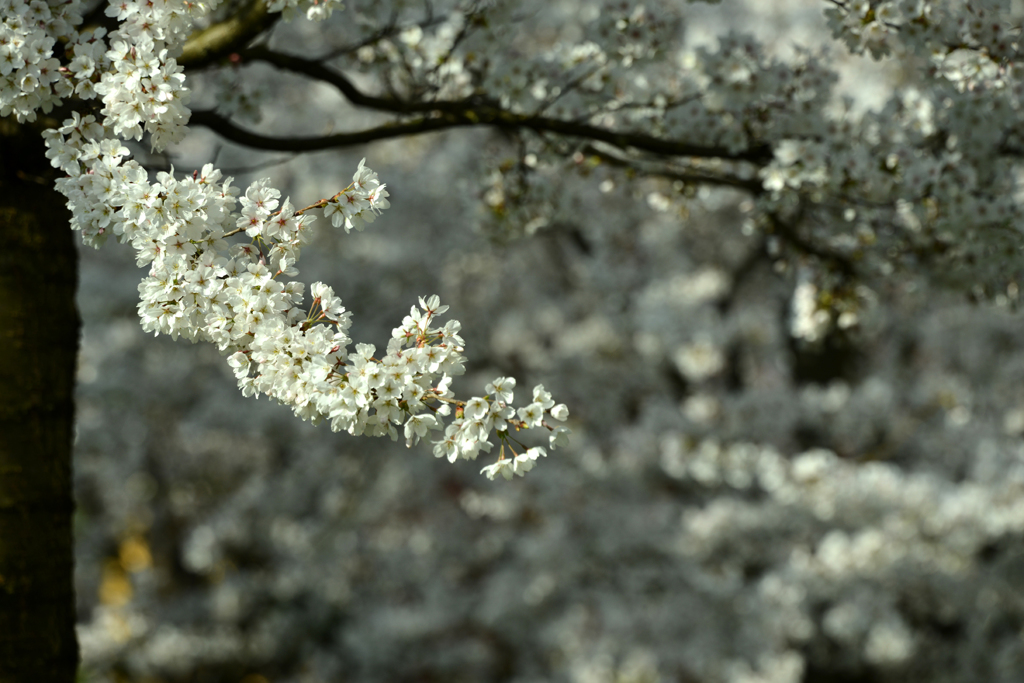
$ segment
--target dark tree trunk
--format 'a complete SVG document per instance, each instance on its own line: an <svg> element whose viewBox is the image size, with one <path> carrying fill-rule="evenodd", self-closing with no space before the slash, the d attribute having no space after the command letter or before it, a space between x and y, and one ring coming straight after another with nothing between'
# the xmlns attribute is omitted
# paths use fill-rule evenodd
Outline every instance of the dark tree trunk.
<svg viewBox="0 0 1024 683"><path fill-rule="evenodd" d="M75 304L77 257L63 197L53 190L53 172L44 156L40 134L8 120L0 120L0 683L73 683L79 658L74 629L71 454L73 427L73 392L80 323Z"/></svg>

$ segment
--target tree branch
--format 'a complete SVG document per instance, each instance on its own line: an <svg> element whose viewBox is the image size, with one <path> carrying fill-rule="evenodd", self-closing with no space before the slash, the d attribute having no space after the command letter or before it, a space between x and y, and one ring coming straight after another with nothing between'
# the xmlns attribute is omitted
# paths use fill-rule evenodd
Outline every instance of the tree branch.
<svg viewBox="0 0 1024 683"><path fill-rule="evenodd" d="M504 109L489 101L475 99L416 102L368 95L359 90L347 77L319 62L283 54L258 46L239 51L239 56L245 61L261 61L333 85L354 105L379 111L400 114L426 114L428 122L443 121L447 123L432 123L412 134L456 126L487 125L505 129L529 129L539 133L548 132L570 137L601 141L622 149L633 148L664 156L681 156L738 160L764 164L772 159L770 146L762 145L740 152L731 152L723 148L704 146L637 133L619 132L584 123L551 118L539 115L515 113ZM344 136L328 136L320 146L303 138L304 150L321 149L365 142L381 138L375 137L350 143L338 142ZM273 146L266 149L289 149L285 146ZM396 129L408 124L395 124ZM287 145L282 137L280 144Z"/></svg>
<svg viewBox="0 0 1024 683"><path fill-rule="evenodd" d="M190 124L205 126L226 139L241 145L256 149L276 151L308 152L360 145L380 140L411 136L458 127L470 126L480 124L469 119L439 118L420 118L404 122L388 124L358 132L309 137L273 137L251 132L239 127L226 118L208 110L192 112Z"/></svg>
<svg viewBox="0 0 1024 683"><path fill-rule="evenodd" d="M280 17L280 13L269 14L264 0L253 0L247 7L225 20L193 34L184 45L183 53L176 61L187 69L200 69L241 50L260 34L271 28Z"/></svg>

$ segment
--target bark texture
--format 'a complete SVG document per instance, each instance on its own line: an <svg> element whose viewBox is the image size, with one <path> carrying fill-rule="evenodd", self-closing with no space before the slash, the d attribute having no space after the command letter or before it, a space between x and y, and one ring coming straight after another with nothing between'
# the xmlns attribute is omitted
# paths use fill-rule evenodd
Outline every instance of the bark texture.
<svg viewBox="0 0 1024 683"><path fill-rule="evenodd" d="M77 257L63 197L53 189L53 173L46 160L39 133L0 119L0 683L73 683L78 661L73 590L72 495L71 461L73 426L73 392L80 323L75 304Z"/></svg>

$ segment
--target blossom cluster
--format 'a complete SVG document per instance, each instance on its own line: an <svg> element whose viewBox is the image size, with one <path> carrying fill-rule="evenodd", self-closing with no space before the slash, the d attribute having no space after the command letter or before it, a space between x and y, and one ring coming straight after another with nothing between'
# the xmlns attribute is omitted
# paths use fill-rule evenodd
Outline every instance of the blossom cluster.
<svg viewBox="0 0 1024 683"><path fill-rule="evenodd" d="M3 0L0 4L0 14L3 18L0 28L0 117L14 115L18 121L33 121L38 110L49 112L73 91L73 87L62 74L60 61L52 55L58 37L74 38L76 34L74 27L82 21L77 3L69 3L52 7L46 3L20 0Z"/></svg>
<svg viewBox="0 0 1024 683"><path fill-rule="evenodd" d="M517 428L549 427L551 446L565 443L565 428L546 424L544 414L563 422L568 412L538 385L533 402L516 416L511 405L515 380L503 377L488 386L488 396L474 398L464 405L452 398L451 378L464 372L463 343L456 320L438 326L435 317L447 310L435 295L421 300L394 332L383 357L377 359L373 345L361 344L350 354L350 314L330 287L318 282L310 286L311 306L303 308L303 284L279 278L298 274L295 264L315 218L308 211L320 207L336 227L361 229L389 205L386 188L362 160L348 189L299 211L264 179L253 183L240 198L228 179L210 165L183 180L163 171L152 184L138 163L125 159L128 151L90 116L75 116L57 130L47 131L48 157L69 176L58 181L57 188L68 197L75 227L81 230L87 242L96 245L111 233L136 248L138 264L151 268L139 286L139 314L145 331L213 343L226 354L244 395L266 395L291 406L298 416L316 422L329 418L332 430L396 438L400 427L409 446L432 431L445 429L433 450L438 457L475 459L481 450L490 450L492 430L505 443L509 424ZM545 450L534 447L505 460L504 447L496 464L483 469L492 479L496 473L522 475ZM225 238L243 231L251 242L231 246ZM455 419L444 429L442 418L450 415L455 405Z"/></svg>
<svg viewBox="0 0 1024 683"><path fill-rule="evenodd" d="M56 186L68 198L72 228L80 231L86 244L99 247L110 235L135 247L138 265L150 267L140 286L139 314L145 331L213 343L228 357L244 395L266 395L291 406L305 420L329 419L333 430L396 438L400 427L409 445L435 431L444 431L434 450L439 457L472 459L492 448L492 431L503 443L497 464L483 469L490 477L525 473L545 449L524 447L517 454L507 430L540 427L551 430L550 447L565 443L565 428L549 425L544 416L564 422L568 411L538 385L532 403L518 417L511 405L514 380L501 377L489 386L489 394L464 403L453 398L451 379L465 370L458 322L437 323L436 316L448 309L434 296L421 301L395 331L384 355L376 359L374 346L361 344L350 354L350 315L328 285L313 283L311 306L303 308L304 284L285 280L298 274L295 265L319 208L335 227L360 230L389 205L386 187L362 161L347 189L300 210L265 180L255 182L241 196L212 164L182 179L171 172L159 172L154 183L121 141L147 139L158 151L184 138L188 121L190 95L182 68L174 58L194 28L218 3L124 1L107 6L105 15L121 23L109 35L103 28L77 33L79 3L46 4L4 0L0 44L0 113L27 120L74 94L81 100L102 99L99 117L75 111L60 127L44 132L48 159L66 174ZM270 11L303 12L311 19L326 19L338 2L271 2ZM65 40L66 67L54 54L57 38ZM226 239L243 231L250 242L232 245ZM456 412L447 429L441 419Z"/></svg>
<svg viewBox="0 0 1024 683"><path fill-rule="evenodd" d="M106 16L119 22L117 29L109 33L102 27L79 32L84 4L78 0L67 2L26 2L22 0L1 0L0 13L0 116L15 115L19 121L34 120L38 111L48 112L74 94L81 100L102 99L104 123L117 137L140 140L147 133L154 148L160 150L184 138L189 116L188 104L190 97L182 68L174 59L195 26L216 9L220 1L198 2L175 0L157 3L131 0L110 3L105 10ZM288 18L301 11L312 19L326 19L341 3L321 0L277 0L270 4L269 11L283 11ZM53 54L61 42L66 64Z"/></svg>

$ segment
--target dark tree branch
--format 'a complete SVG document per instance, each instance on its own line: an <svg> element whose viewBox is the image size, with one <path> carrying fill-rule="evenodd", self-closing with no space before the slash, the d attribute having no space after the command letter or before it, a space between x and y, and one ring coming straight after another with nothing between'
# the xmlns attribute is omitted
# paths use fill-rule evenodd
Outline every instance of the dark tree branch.
<svg viewBox="0 0 1024 683"><path fill-rule="evenodd" d="M385 125L362 131L310 137L275 137L262 135L240 128L229 120L209 110L192 112L190 123L207 127L226 139L247 147L271 151L311 152L359 145L381 140L412 136L436 131L481 124L468 119L442 118L420 118L403 122Z"/></svg>
<svg viewBox="0 0 1024 683"><path fill-rule="evenodd" d="M326 136L319 145L310 139L302 139L302 151L358 144L384 138L461 126L484 125L507 129L528 129L539 133L548 132L570 137L601 141L622 149L633 148L659 155L731 159L764 164L772 159L770 146L762 145L740 152L731 152L721 147L705 146L632 132L619 132L581 122L568 121L539 115L515 113L501 108L490 101L474 99L419 102L372 96L362 92L343 74L318 62L276 52L261 46L240 50L239 55L245 61L263 61L283 69L334 85L353 105L384 112L409 115L429 115L414 125L426 127L409 130L406 123L395 124L391 129L404 132L365 138L358 137L347 143L345 136ZM287 139L262 138L269 143L282 146L265 147L235 140L243 144L268 149L289 149Z"/></svg>

